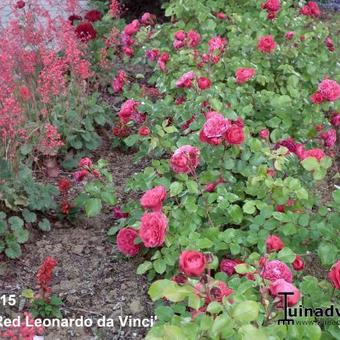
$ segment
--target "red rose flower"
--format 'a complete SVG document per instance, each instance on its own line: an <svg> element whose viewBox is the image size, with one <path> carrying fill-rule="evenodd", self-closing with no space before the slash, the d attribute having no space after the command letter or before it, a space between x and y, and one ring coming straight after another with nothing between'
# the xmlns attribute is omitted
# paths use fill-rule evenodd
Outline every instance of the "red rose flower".
<svg viewBox="0 0 340 340"><path fill-rule="evenodd" d="M114 79L112 83L112 87L114 91L114 93L118 93L122 91L125 84L126 84L127 80L127 76L125 72L121 70L120 70L117 75Z"/></svg>
<svg viewBox="0 0 340 340"><path fill-rule="evenodd" d="M21 9L25 7L25 2L21 0L19 2L18 0L15 6L17 9Z"/></svg>
<svg viewBox="0 0 340 340"><path fill-rule="evenodd" d="M154 212L150 213L146 213L142 216L141 220L141 224L139 232L139 235L144 244L148 248L152 248L161 246L164 242L168 223L167 219L165 215L159 212Z"/></svg>
<svg viewBox="0 0 340 340"><path fill-rule="evenodd" d="M290 31L288 32L287 32L285 36L287 40L292 40L295 34L294 32Z"/></svg>
<svg viewBox="0 0 340 340"><path fill-rule="evenodd" d="M273 251L277 252L284 248L284 244L281 239L277 236L273 235L269 235L267 239L266 240L266 246L267 252L271 252Z"/></svg>
<svg viewBox="0 0 340 340"><path fill-rule="evenodd" d="M139 122L141 118L139 113L137 109L140 104L136 101L132 99L128 99L128 100L124 102L118 114L118 115L122 122L127 123L131 121Z"/></svg>
<svg viewBox="0 0 340 340"><path fill-rule="evenodd" d="M210 289L209 294L209 296L206 302L210 303L211 301L215 301L222 302L223 298L226 297L227 297L233 293L234 291L228 287L226 283L221 281L216 281L218 282L214 282L214 286Z"/></svg>
<svg viewBox="0 0 340 340"><path fill-rule="evenodd" d="M153 211L158 212L161 210L164 199L165 201L166 195L166 189L165 187L160 185L153 188L145 192L140 201L141 206L145 209L152 209Z"/></svg>
<svg viewBox="0 0 340 340"><path fill-rule="evenodd" d="M303 270L304 266L304 263L301 257L302 256L296 256L296 257L292 264L293 268L297 271L299 271Z"/></svg>
<svg viewBox="0 0 340 340"><path fill-rule="evenodd" d="M204 77L199 77L197 83L198 83L198 87L202 90L204 90L210 88L212 83L211 82L208 78Z"/></svg>
<svg viewBox="0 0 340 340"><path fill-rule="evenodd" d="M325 102L325 99L322 94L318 91L311 95L310 99L313 104L317 104L317 105L322 103Z"/></svg>
<svg viewBox="0 0 340 340"><path fill-rule="evenodd" d="M330 52L334 52L335 50L333 40L329 37L328 36L325 40L325 44L327 48Z"/></svg>
<svg viewBox="0 0 340 340"><path fill-rule="evenodd" d="M293 278L293 276L288 266L284 263L278 260L272 260L265 264L265 265L261 274L261 276L265 279L272 281L278 280L279 279L283 279L288 282L292 282Z"/></svg>
<svg viewBox="0 0 340 340"><path fill-rule="evenodd" d="M246 82L255 76L256 70L252 68L239 68L235 73L236 79L236 83L238 84L242 84Z"/></svg>
<svg viewBox="0 0 340 340"><path fill-rule="evenodd" d="M129 213L126 213L121 210L120 206L117 206L112 209L113 215L113 219L117 220L121 219L126 218L129 216Z"/></svg>
<svg viewBox="0 0 340 340"><path fill-rule="evenodd" d="M141 126L139 129L138 133L140 134L138 135L145 137L150 135L150 129L146 126Z"/></svg>
<svg viewBox="0 0 340 340"><path fill-rule="evenodd" d="M267 35L259 38L257 47L260 52L267 53L271 53L276 48L276 44L273 38L273 36L269 35Z"/></svg>
<svg viewBox="0 0 340 340"><path fill-rule="evenodd" d="M236 124L232 124L232 126L227 130L225 135L225 139L229 144L238 145L243 143L245 139L243 128L240 127Z"/></svg>
<svg viewBox="0 0 340 340"><path fill-rule="evenodd" d="M310 1L304 6L304 7L300 9L300 14L307 16L314 17L319 17L321 13L319 8L316 2Z"/></svg>
<svg viewBox="0 0 340 340"><path fill-rule="evenodd" d="M179 88L189 88L192 86L192 82L195 77L195 76L194 72L191 71L184 74L177 80L176 85Z"/></svg>
<svg viewBox="0 0 340 340"><path fill-rule="evenodd" d="M181 253L179 260L179 266L181 271L185 274L189 276L198 277L202 275L206 267L207 262L205 254L201 253L202 252L196 251L186 250Z"/></svg>
<svg viewBox="0 0 340 340"><path fill-rule="evenodd" d="M125 227L127 228L123 228L118 232L116 242L117 242L117 246L120 251L127 256L133 256L137 255L141 248L141 246L137 244L135 244L135 241L138 236L138 231L130 227Z"/></svg>
<svg viewBox="0 0 340 340"><path fill-rule="evenodd" d="M235 267L239 264L240 264L243 262L237 259L222 259L221 263L220 264L220 271L225 273L229 276L231 276L236 273Z"/></svg>
<svg viewBox="0 0 340 340"><path fill-rule="evenodd" d="M79 23L75 30L76 36L79 37L77 38L83 42L87 42L95 39L97 34L96 31L93 26L90 22L82 22L80 23Z"/></svg>
<svg viewBox="0 0 340 340"><path fill-rule="evenodd" d="M91 22L95 22L101 20L103 15L101 11L97 10L89 10L85 15L85 19Z"/></svg>
<svg viewBox="0 0 340 340"><path fill-rule="evenodd" d="M284 296L278 293L285 292L291 292L295 294L291 295L288 295L287 298L288 306L293 306L297 304L300 298L300 293L298 289L292 284L288 282L287 282L283 279L278 279L270 284L269 289L270 295L276 298L280 298L280 300L278 304L277 303L277 307L282 308L284 305Z"/></svg>
<svg viewBox="0 0 340 340"><path fill-rule="evenodd" d="M191 145L184 145L176 150L170 160L170 164L173 171L177 173L187 173L185 174L191 173L195 170L199 163L200 150L198 148L190 146Z"/></svg>
<svg viewBox="0 0 340 340"><path fill-rule="evenodd" d="M328 272L328 277L329 279L332 283L335 289L340 289L340 260L338 260L332 267L329 273Z"/></svg>

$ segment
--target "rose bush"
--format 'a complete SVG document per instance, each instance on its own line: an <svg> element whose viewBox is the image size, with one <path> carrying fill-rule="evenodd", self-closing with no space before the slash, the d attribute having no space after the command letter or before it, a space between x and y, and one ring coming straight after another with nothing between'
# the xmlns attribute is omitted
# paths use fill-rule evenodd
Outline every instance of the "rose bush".
<svg viewBox="0 0 340 340"><path fill-rule="evenodd" d="M309 306L316 301L324 306L331 302L332 282L303 274L305 256L311 253L318 257L327 271L339 259L339 245L331 242L337 235L336 221L339 216L339 190L334 191L332 199L321 204L314 188L316 181L323 179L331 166L336 144L331 126L336 124L336 113L339 108L338 92L339 80L335 72L336 56L323 42L331 34L324 25L315 21L316 7L312 7L312 15L306 15L307 10L291 1L266 1L254 1L239 5L235 1L207 3L186 0L182 2L172 1L166 6L166 13L173 20L160 26L143 26L134 24L133 54L126 54L132 63L146 63L155 69L148 82L157 96L147 96L143 86L125 84L121 95L137 104L128 115L116 115L116 128L126 128L124 134L117 137L129 147L137 147L136 161L148 154L154 158L151 164L129 181L128 189L142 192L142 202L132 201L124 206L128 218L117 221L120 228L132 226L144 240L139 254L146 259L137 269L140 274L148 273L150 280L161 274L166 278L151 285L150 294L155 301L165 297L170 304L159 301L156 310L160 321L147 338L154 339L170 334L194 340L200 334L210 338L227 338L238 332L246 337L265 338L282 331L281 338L292 336L292 330L275 325L283 301L277 297L278 290L293 291L292 305L298 303L302 295ZM318 339L322 331L317 324L310 328L302 327L300 331ZM145 224L144 217L156 213L154 222ZM336 332L332 326L324 329L326 335ZM148 133L139 134L141 127L148 128ZM188 35L196 37L193 45ZM318 96L318 106L311 97ZM252 326L255 319L260 328ZM156 212L144 212L142 208L152 210ZM250 314L242 315L245 308ZM127 107L123 103L120 113ZM192 322L184 322L189 316Z"/></svg>

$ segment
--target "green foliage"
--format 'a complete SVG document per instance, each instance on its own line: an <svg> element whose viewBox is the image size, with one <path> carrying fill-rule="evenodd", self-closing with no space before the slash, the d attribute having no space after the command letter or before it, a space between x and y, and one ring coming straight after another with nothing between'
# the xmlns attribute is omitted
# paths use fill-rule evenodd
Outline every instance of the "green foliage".
<svg viewBox="0 0 340 340"><path fill-rule="evenodd" d="M29 309L30 313L31 313L33 318L62 318L62 314L60 309L62 304L62 301L57 295L53 294L48 300L40 299L35 299L32 303Z"/></svg>

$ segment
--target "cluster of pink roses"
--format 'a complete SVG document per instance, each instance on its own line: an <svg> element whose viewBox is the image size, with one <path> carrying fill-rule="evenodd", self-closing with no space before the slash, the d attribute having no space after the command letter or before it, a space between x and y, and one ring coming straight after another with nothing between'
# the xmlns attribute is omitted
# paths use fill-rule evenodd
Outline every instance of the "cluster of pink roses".
<svg viewBox="0 0 340 340"><path fill-rule="evenodd" d="M141 250L141 245L134 243L139 236L146 248L154 248L163 245L165 238L168 225L168 221L165 215L161 211L163 202L166 198L166 188L162 186L157 186L145 192L140 201L142 207L145 209L151 210L151 212L145 212L141 218L141 221L139 231L131 227L122 228L117 235L117 247L122 253L128 256L134 256Z"/></svg>
<svg viewBox="0 0 340 340"><path fill-rule="evenodd" d="M293 138L289 137L288 139L282 140L277 143L276 142L276 147L282 146L286 147L289 151L289 152L293 153L301 160L311 157L316 158L319 162L324 156L325 158L325 154L324 151L318 148L314 148L312 149L306 150L304 145L299 143L296 143Z"/></svg>
<svg viewBox="0 0 340 340"><path fill-rule="evenodd" d="M310 1L307 4L300 9L300 14L311 17L315 17L315 18L319 17L321 13L319 8L316 2Z"/></svg>
<svg viewBox="0 0 340 340"><path fill-rule="evenodd" d="M146 56L149 61L152 62L157 61L157 63L161 71L165 72L166 70L166 65L169 61L170 60L170 56L169 53L165 52L161 53L158 49L153 49L151 50L147 50L145 53Z"/></svg>
<svg viewBox="0 0 340 340"><path fill-rule="evenodd" d="M209 111L211 112L206 113L206 120L200 133L200 139L202 142L214 145L220 145L224 140L227 144L234 145L238 145L243 143L245 139L244 130L243 132L244 124L243 120L239 118L235 121L233 121L226 119L220 114L214 111Z"/></svg>
<svg viewBox="0 0 340 340"><path fill-rule="evenodd" d="M201 40L201 38L200 34L196 31L192 30L186 33L185 31L181 30L175 33L173 42L173 46L176 50L182 48L186 46L188 48L194 48L198 46Z"/></svg>
<svg viewBox="0 0 340 340"><path fill-rule="evenodd" d="M315 104L320 104L326 101L330 102L334 102L338 100L340 97L340 86L335 80L325 79L318 85L318 89L311 97L311 101Z"/></svg>
<svg viewBox="0 0 340 340"><path fill-rule="evenodd" d="M277 14L280 10L281 8L281 4L280 0L267 0L266 2L261 4L261 8L267 11L268 14L267 17L270 20L272 20L276 18Z"/></svg>
<svg viewBox="0 0 340 340"><path fill-rule="evenodd" d="M133 46L135 45L135 41L132 37L139 31L142 26L154 26L156 23L156 16L149 13L144 13L140 20L136 19L135 19L130 23L126 25L121 36L121 40L123 45L123 50L124 54L130 57L134 56L134 51Z"/></svg>

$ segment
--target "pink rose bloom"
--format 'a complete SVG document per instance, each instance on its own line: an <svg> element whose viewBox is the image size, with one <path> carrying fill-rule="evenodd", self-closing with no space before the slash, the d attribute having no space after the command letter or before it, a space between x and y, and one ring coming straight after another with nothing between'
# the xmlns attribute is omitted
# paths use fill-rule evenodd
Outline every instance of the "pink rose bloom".
<svg viewBox="0 0 340 340"><path fill-rule="evenodd" d="M334 127L336 127L340 126L340 113L336 112L333 112L331 117L330 122Z"/></svg>
<svg viewBox="0 0 340 340"><path fill-rule="evenodd" d="M165 239L168 222L166 216L160 212L153 212L151 213L146 213L142 216L141 221L140 229L139 231L139 235L144 244L148 248L154 248L163 245Z"/></svg>
<svg viewBox="0 0 340 340"><path fill-rule="evenodd" d="M85 169L83 169L79 171L76 171L73 175L74 178L76 182L80 182L90 173Z"/></svg>
<svg viewBox="0 0 340 340"><path fill-rule="evenodd" d="M137 109L140 104L136 101L132 99L128 99L128 100L124 102L118 114L119 118L125 123L127 123L132 120L135 121L137 120L138 113Z"/></svg>
<svg viewBox="0 0 340 340"><path fill-rule="evenodd" d="M269 11L276 12L280 10L281 6L280 0L267 0L265 4L264 2L261 6L262 8L267 10Z"/></svg>
<svg viewBox="0 0 340 340"><path fill-rule="evenodd" d="M121 70L122 71L119 71L117 76L114 79L112 85L112 87L114 91L114 93L118 93L122 91L125 84L127 80L127 77L125 72Z"/></svg>
<svg viewBox="0 0 340 340"><path fill-rule="evenodd" d="M221 52L223 52L224 48L225 48L226 40L223 38L219 36L216 36L212 38L208 41L209 49L209 53L213 53L214 51L218 50Z"/></svg>
<svg viewBox="0 0 340 340"><path fill-rule="evenodd" d="M263 139L268 139L269 135L269 131L266 129L262 129L259 133L259 137Z"/></svg>
<svg viewBox="0 0 340 340"><path fill-rule="evenodd" d="M202 275L206 267L207 262L205 254L202 253L198 251L197 251L186 250L181 253L179 260L179 266L181 271L185 274L189 276L198 277Z"/></svg>
<svg viewBox="0 0 340 340"><path fill-rule="evenodd" d="M80 161L79 166L82 167L87 167L87 168L91 167L93 163L91 159L87 157L83 158Z"/></svg>
<svg viewBox="0 0 340 340"><path fill-rule="evenodd" d="M156 23L156 16L147 12L143 14L140 21L142 25L148 26L146 25L154 26Z"/></svg>
<svg viewBox="0 0 340 340"><path fill-rule="evenodd" d="M340 260L338 260L332 267L329 273L328 272L328 277L329 279L332 283L335 289L340 289Z"/></svg>
<svg viewBox="0 0 340 340"><path fill-rule="evenodd" d="M285 36L287 40L292 40L294 36L295 33L291 31L287 32Z"/></svg>
<svg viewBox="0 0 340 340"><path fill-rule="evenodd" d="M236 273L235 267L239 264L240 264L243 262L237 259L222 259L222 260L220 263L220 271L225 273L229 276L231 276Z"/></svg>
<svg viewBox="0 0 340 340"><path fill-rule="evenodd" d="M310 99L313 104L317 104L317 105L322 103L325 102L326 99L323 96L318 90L316 93L315 91L315 93L311 95Z"/></svg>
<svg viewBox="0 0 340 340"><path fill-rule="evenodd" d="M236 79L236 83L238 84L242 84L246 82L255 76L256 70L252 68L239 68L235 73Z"/></svg>
<svg viewBox="0 0 340 340"><path fill-rule="evenodd" d="M333 102L340 98L340 86L335 80L325 79L319 84L318 88L318 92L327 100Z"/></svg>
<svg viewBox="0 0 340 340"><path fill-rule="evenodd" d="M175 38L176 39L182 41L184 41L186 38L186 32L185 32L182 30L178 31L177 31L174 36Z"/></svg>
<svg viewBox="0 0 340 340"><path fill-rule="evenodd" d="M177 173L187 173L185 174L191 173L196 169L199 163L200 155L200 151L198 148L190 146L191 145L184 145L177 149L174 153L170 160L170 165L173 171Z"/></svg>
<svg viewBox="0 0 340 340"><path fill-rule="evenodd" d="M281 299L280 301L277 305L277 307L282 308L284 305L284 295L279 294L279 293L284 292L292 292L295 294L291 295L287 295L287 298L288 306L293 306L297 304L300 298L300 293L298 289L292 284L288 282L287 282L283 279L278 279L270 284L269 289L270 295L274 297L277 297Z"/></svg>
<svg viewBox="0 0 340 340"><path fill-rule="evenodd" d="M165 52L161 54L157 62L160 69L160 70L164 72L166 69L166 65L170 59L169 53Z"/></svg>
<svg viewBox="0 0 340 340"><path fill-rule="evenodd" d="M224 118L222 115L218 114L214 114L204 123L203 128L203 133L206 138L220 138L222 143L223 136L228 129L231 128L231 124L230 120Z"/></svg>
<svg viewBox="0 0 340 340"><path fill-rule="evenodd" d="M336 131L335 129L331 129L326 132L320 134L320 136L324 141L325 146L329 148L333 148L335 145L337 138Z"/></svg>
<svg viewBox="0 0 340 340"><path fill-rule="evenodd" d="M317 148L313 148L315 149L306 150L300 155L298 155L299 159L302 160L303 160L309 157L313 157L317 159L319 162L325 155L325 154L323 150Z"/></svg>
<svg viewBox="0 0 340 340"><path fill-rule="evenodd" d="M194 81L195 75L193 71L189 71L181 76L179 80L177 80L176 85L179 88L189 88L193 85L192 84L193 79Z"/></svg>
<svg viewBox="0 0 340 340"><path fill-rule="evenodd" d="M257 47L259 51L265 53L269 53L273 52L276 47L276 44L273 38L273 36L269 35L265 36L263 36L259 38Z"/></svg>
<svg viewBox="0 0 340 340"><path fill-rule="evenodd" d="M163 201L165 200L166 196L166 189L165 187L160 185L153 188L145 192L140 201L141 205L144 209L151 209L156 212L161 210Z"/></svg>
<svg viewBox="0 0 340 340"><path fill-rule="evenodd" d="M284 263L278 260L272 260L265 264L265 265L261 274L261 276L265 279L272 281L278 280L279 279L283 279L288 282L292 282L293 278L291 271L288 266Z"/></svg>
<svg viewBox="0 0 340 340"><path fill-rule="evenodd" d="M281 239L277 236L275 235L269 235L266 241L266 248L268 252L272 252L273 251L277 252L284 248L284 244Z"/></svg>
<svg viewBox="0 0 340 340"><path fill-rule="evenodd" d="M174 39L173 44L174 49L178 50L179 49L185 46L185 42L180 40Z"/></svg>
<svg viewBox="0 0 340 340"><path fill-rule="evenodd" d="M243 128L239 126L236 124L232 124L232 126L226 131L225 138L226 142L233 145L238 145L242 144L245 140L245 136L244 133Z"/></svg>
<svg viewBox="0 0 340 340"><path fill-rule="evenodd" d="M124 46L123 49L124 54L129 57L132 57L134 54L134 49L128 46Z"/></svg>
<svg viewBox="0 0 340 340"><path fill-rule="evenodd" d="M124 31L125 34L131 36L135 34L139 31L140 27L140 24L138 20L136 19L129 24L125 26Z"/></svg>
<svg viewBox="0 0 340 340"><path fill-rule="evenodd" d="M125 255L128 256L133 256L137 255L141 248L141 246L134 243L136 238L138 237L138 231L130 227L125 227L127 228L123 228L118 232L116 241L118 249Z"/></svg>
<svg viewBox="0 0 340 340"><path fill-rule="evenodd" d="M192 30L187 33L187 43L190 48L193 48L198 46L200 42L201 38L200 34L197 32L193 30Z"/></svg>
<svg viewBox="0 0 340 340"><path fill-rule="evenodd" d="M160 55L160 53L158 49L154 49L150 50L148 50L145 52L146 58L147 56L148 61L156 61Z"/></svg>

